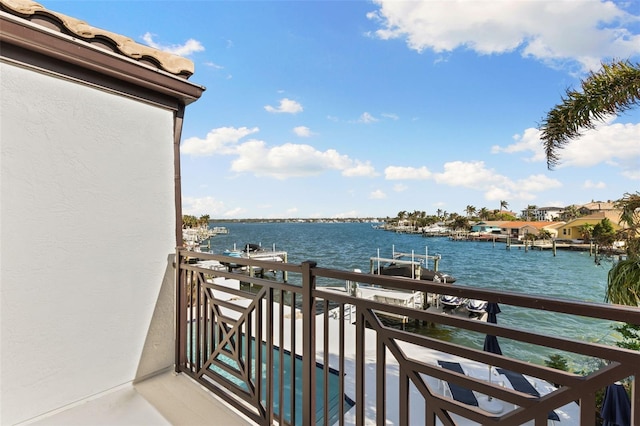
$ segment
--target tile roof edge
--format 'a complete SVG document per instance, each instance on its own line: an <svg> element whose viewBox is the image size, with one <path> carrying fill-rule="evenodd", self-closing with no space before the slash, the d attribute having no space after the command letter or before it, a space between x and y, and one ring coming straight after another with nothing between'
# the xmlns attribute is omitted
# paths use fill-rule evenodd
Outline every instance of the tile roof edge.
<svg viewBox="0 0 640 426"><path fill-rule="evenodd" d="M114 46L117 53L135 60L145 59L152 60L158 64L159 68L169 73L188 78L194 73L194 65L192 61L183 57L140 44L125 36L94 27L81 20L56 12L47 9L43 6L31 0L0 0L0 5L8 12L27 20L38 15L44 16L54 20L61 31L65 30L88 43L99 37L108 39Z"/></svg>

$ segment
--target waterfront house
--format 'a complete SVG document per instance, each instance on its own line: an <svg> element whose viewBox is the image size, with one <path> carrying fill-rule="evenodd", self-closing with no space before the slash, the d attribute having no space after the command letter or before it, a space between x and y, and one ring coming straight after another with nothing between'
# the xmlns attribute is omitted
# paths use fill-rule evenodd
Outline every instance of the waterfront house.
<svg viewBox="0 0 640 426"><path fill-rule="evenodd" d="M471 226L471 231L469 231L473 233L486 234L501 234L502 227L500 226L507 221L481 221L476 223Z"/></svg>
<svg viewBox="0 0 640 426"><path fill-rule="evenodd" d="M512 221L510 222L503 222L500 226L502 235L507 235L515 239L522 239L528 234L538 235L542 229L549 231L553 239L557 234L557 229L555 228L560 222L530 221Z"/></svg>
<svg viewBox="0 0 640 426"><path fill-rule="evenodd" d="M596 201L582 205L578 208L578 212L582 215L588 215L599 212L616 211L615 203L614 203L609 200L605 202Z"/></svg>
<svg viewBox="0 0 640 426"><path fill-rule="evenodd" d="M609 219L614 230L618 230L621 229L620 220L620 210L604 210L574 219L556 228L558 233L557 238L571 240L579 240L583 239L583 235L580 229L585 225L596 225L606 218Z"/></svg>

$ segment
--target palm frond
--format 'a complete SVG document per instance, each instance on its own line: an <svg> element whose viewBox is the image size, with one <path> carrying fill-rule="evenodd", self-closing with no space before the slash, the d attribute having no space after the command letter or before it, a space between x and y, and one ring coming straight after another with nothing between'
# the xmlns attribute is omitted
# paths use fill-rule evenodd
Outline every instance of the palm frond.
<svg viewBox="0 0 640 426"><path fill-rule="evenodd" d="M622 113L640 103L640 64L633 64L628 61L619 61L608 64L603 64L601 70L589 74L587 78L582 81L581 91L567 89L566 94L558 105L549 111L539 127L542 133L541 137L547 160L548 169L553 169L560 161L559 152L566 144L582 135L584 131L594 128L596 123L604 120L610 115Z"/></svg>
<svg viewBox="0 0 640 426"><path fill-rule="evenodd" d="M640 306L640 259L629 258L620 261L614 265L608 274L608 283L605 297L605 301L620 304L632 306Z"/></svg>

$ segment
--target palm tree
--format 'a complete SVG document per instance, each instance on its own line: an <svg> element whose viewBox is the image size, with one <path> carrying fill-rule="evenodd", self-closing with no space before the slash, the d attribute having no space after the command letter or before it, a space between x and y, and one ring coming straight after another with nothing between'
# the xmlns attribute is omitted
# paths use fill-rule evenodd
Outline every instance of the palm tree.
<svg viewBox="0 0 640 426"><path fill-rule="evenodd" d="M619 233L619 237L624 239L626 246L626 259L618 261L608 273L608 280L605 300L614 303L635 306L640 306L640 197L640 193L631 194L627 193L622 198L616 202L616 207L621 209L622 213L620 223L626 226Z"/></svg>
<svg viewBox="0 0 640 426"><path fill-rule="evenodd" d="M478 213L480 219L485 220L487 220L490 214L489 210L485 207L482 207Z"/></svg>
<svg viewBox="0 0 640 426"><path fill-rule="evenodd" d="M538 238L543 240L544 241L545 241L552 238L552 236L551 232L547 229L543 229L540 229L538 233Z"/></svg>
<svg viewBox="0 0 640 426"><path fill-rule="evenodd" d="M594 225L589 223L586 223L578 227L578 231L584 242L591 241L593 236Z"/></svg>
<svg viewBox="0 0 640 426"><path fill-rule="evenodd" d="M608 64L603 64L601 70L591 73L581 82L582 92L567 89L566 96L562 98L562 102L548 112L540 127L542 134L541 138L546 154L548 169L553 169L559 162L559 150L572 140L576 139L586 130L593 129L596 122L601 122L609 115L622 113L640 103L640 64L633 64L628 61L618 61Z"/></svg>
<svg viewBox="0 0 640 426"><path fill-rule="evenodd" d="M508 202L504 200L501 200L500 203L500 211L502 211L502 210L507 208L508 206Z"/></svg>
<svg viewBox="0 0 640 426"><path fill-rule="evenodd" d="M579 212L577 206L572 204L572 205L566 207L562 213L560 214L560 218L564 221L568 221L576 218L579 216Z"/></svg>
<svg viewBox="0 0 640 426"><path fill-rule="evenodd" d="M530 220L531 213L537 209L537 206L535 205L528 205L525 211L526 217L526 221L530 221L531 219ZM534 219L535 221L535 218Z"/></svg>
<svg viewBox="0 0 640 426"><path fill-rule="evenodd" d="M476 214L477 210L475 206L469 205L468 204L465 210L468 217L471 217Z"/></svg>

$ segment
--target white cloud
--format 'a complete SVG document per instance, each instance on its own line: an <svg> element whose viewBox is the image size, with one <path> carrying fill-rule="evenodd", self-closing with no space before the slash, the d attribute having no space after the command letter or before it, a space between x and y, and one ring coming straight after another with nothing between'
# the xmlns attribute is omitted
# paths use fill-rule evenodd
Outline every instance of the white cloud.
<svg viewBox="0 0 640 426"><path fill-rule="evenodd" d="M353 218L358 217L358 212L355 210L350 210L352 211L338 213L332 216L332 217L336 219L347 218Z"/></svg>
<svg viewBox="0 0 640 426"><path fill-rule="evenodd" d="M313 135L314 134L308 127L304 126L298 126L294 128L293 127L293 131L297 136L302 137L309 137Z"/></svg>
<svg viewBox="0 0 640 426"><path fill-rule="evenodd" d="M637 170L629 170L622 172L622 175L627 178L631 180L640 180L640 169L635 169Z"/></svg>
<svg viewBox="0 0 640 426"><path fill-rule="evenodd" d="M427 179L431 177L431 172L425 167L418 168L410 167L390 166L385 169L385 179L390 180L423 180Z"/></svg>
<svg viewBox="0 0 640 426"><path fill-rule="evenodd" d="M408 186L400 183L393 185L393 190L396 192L403 192L407 190L408 188Z"/></svg>
<svg viewBox="0 0 640 426"><path fill-rule="evenodd" d="M369 113L368 112L364 112L358 119L357 122L359 123L363 123L367 124L379 121L378 119L373 116Z"/></svg>
<svg viewBox="0 0 640 426"><path fill-rule="evenodd" d="M463 187L478 191L483 191L486 199L491 200L505 199L514 200L531 200L535 198L534 194L562 186L559 181L543 175L533 175L515 181L486 167L483 161L464 162L459 160L443 164L443 172L430 172L424 167L418 169L410 167L388 167L385 171L386 178L390 180L397 179L433 179L436 183L456 187Z"/></svg>
<svg viewBox="0 0 640 426"><path fill-rule="evenodd" d="M238 148L237 153L239 157L232 162L231 169L237 172L251 172L258 176L267 176L279 179L318 175L327 170L338 170L345 171L359 165L345 155L341 155L335 150L319 151L309 145L289 143L269 148L264 141L253 140L242 144Z"/></svg>
<svg viewBox="0 0 640 426"><path fill-rule="evenodd" d="M606 163L618 167L625 176L640 168L640 124L630 124L610 123L616 117L610 117L608 121L597 125L595 129L585 131L579 138L571 141L562 149L558 151L560 162L556 168L571 167L591 167L602 163ZM530 152L534 153L526 160L538 162L547 161L540 138L540 131L530 128L525 130L523 137L515 135L516 143L505 147L493 146L492 152L497 153L501 152L505 153Z"/></svg>
<svg viewBox="0 0 640 426"><path fill-rule="evenodd" d="M224 67L213 62L209 61L205 62L204 64L207 66L211 68L218 69L223 69Z"/></svg>
<svg viewBox="0 0 640 426"><path fill-rule="evenodd" d="M303 111L303 108L301 104L293 100L286 98L281 99L278 107L274 107L270 105L267 105L263 108L267 111L273 113L285 113L296 114Z"/></svg>
<svg viewBox="0 0 640 426"><path fill-rule="evenodd" d="M525 160L527 161L540 162L547 160L541 140L541 131L535 128L527 128L522 135L514 135L513 139L517 142L504 148L497 145L493 146L490 151L493 153L509 153L526 152L530 151L534 154Z"/></svg>
<svg viewBox="0 0 640 426"><path fill-rule="evenodd" d="M640 164L640 123L634 124L622 124L616 123L611 125L604 124L597 127L593 130L587 131L579 138L571 142L559 152L560 156L560 163L557 168L572 166L577 167L591 167L597 164L606 163L617 165L624 171L637 170Z"/></svg>
<svg viewBox="0 0 640 426"><path fill-rule="evenodd" d="M373 177L378 175L369 161L354 160L333 149L319 151L309 145L288 143L270 148L263 140L251 139L240 143L241 139L260 130L256 127L252 128L242 127L238 128L230 127L222 127L211 130L204 139L193 137L186 139L181 146L181 153L191 155L195 157L217 155L235 155L236 157L231 163L231 170L237 172L250 172L258 176L268 176L280 179L292 177L311 176L320 174L328 170L337 170L347 177Z"/></svg>
<svg viewBox="0 0 640 426"><path fill-rule="evenodd" d="M399 118L397 114L391 113L382 113L381 116L385 118L387 118L393 120L398 120Z"/></svg>
<svg viewBox="0 0 640 426"><path fill-rule="evenodd" d="M372 191L369 196L370 199L383 199L387 198L386 194L381 190L377 189L379 190Z"/></svg>
<svg viewBox="0 0 640 426"><path fill-rule="evenodd" d="M237 145L238 141L248 135L255 133L259 131L258 127L251 128L243 127L239 128L229 127L222 127L211 130L204 139L193 137L184 140L181 146L181 152L184 154L189 154L193 156L210 156L216 154L222 155L236 153Z"/></svg>
<svg viewBox="0 0 640 426"><path fill-rule="evenodd" d="M433 179L438 183L442 183L451 186L459 186L476 189L485 187L490 184L504 184L508 182L508 178L495 173L495 171L486 168L483 161L467 162L456 161L443 164L444 170L442 173L433 173Z"/></svg>
<svg viewBox="0 0 640 426"><path fill-rule="evenodd" d="M182 202L183 214L199 217L203 215L208 215L212 216L224 214L224 203L209 196L200 198L192 197L183 197Z"/></svg>
<svg viewBox="0 0 640 426"><path fill-rule="evenodd" d="M247 209L239 207L232 209L225 212L223 214L224 217L242 217L247 211Z"/></svg>
<svg viewBox="0 0 640 426"><path fill-rule="evenodd" d="M153 39L154 35L148 32L143 35L143 39L150 47L170 53L181 56L188 56L193 53L203 51L205 50L201 43L194 39L190 39L186 41L183 45L163 45L156 43Z"/></svg>
<svg viewBox="0 0 640 426"><path fill-rule="evenodd" d="M379 175L375 171L374 167L368 162L363 162L356 160L353 163L353 165L343 170L342 175L349 177L373 177Z"/></svg>
<svg viewBox="0 0 640 426"><path fill-rule="evenodd" d="M583 185L583 188L588 189L602 189L606 188L606 184L602 181L598 182L593 182L590 180L586 180Z"/></svg>
<svg viewBox="0 0 640 426"><path fill-rule="evenodd" d="M411 49L421 52L428 49L437 53L450 52L459 48L470 49L480 54L498 54L519 51L522 56L533 58L553 66L572 61L580 64L583 69L598 69L602 59L613 57L630 57L638 53L640 35L623 27L624 22L637 21L637 16L630 15L610 1L576 0L533 1L493 0L477 1L445 0L434 0L426 2L411 2L384 0L374 0L380 8L367 16L381 26L374 34L383 40L403 38Z"/></svg>

